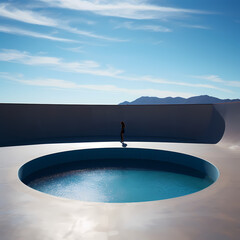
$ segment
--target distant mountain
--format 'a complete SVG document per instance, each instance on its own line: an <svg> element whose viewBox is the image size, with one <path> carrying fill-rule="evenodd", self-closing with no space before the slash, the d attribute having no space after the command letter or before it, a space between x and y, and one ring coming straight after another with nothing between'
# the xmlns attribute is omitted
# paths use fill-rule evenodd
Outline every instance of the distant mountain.
<svg viewBox="0 0 240 240"><path fill-rule="evenodd" d="M176 97L175 98L169 97L164 98L152 97L144 96L137 99L131 102L125 101L119 104L120 105L144 105L163 104L213 104L217 103L234 102L240 102L240 99L221 99L213 97L206 95L202 95L200 96L196 96L188 98Z"/></svg>

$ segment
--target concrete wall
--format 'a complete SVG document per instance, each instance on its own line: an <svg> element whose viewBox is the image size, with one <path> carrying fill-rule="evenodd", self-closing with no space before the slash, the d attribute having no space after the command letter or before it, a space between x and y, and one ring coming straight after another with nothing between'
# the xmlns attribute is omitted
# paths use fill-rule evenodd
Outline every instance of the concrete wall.
<svg viewBox="0 0 240 240"><path fill-rule="evenodd" d="M224 120L225 122L225 131L220 143L218 144L227 145L228 147L239 148L240 150L240 102L236 103L220 104L218 104L214 105L216 110L217 110Z"/></svg>
<svg viewBox="0 0 240 240"><path fill-rule="evenodd" d="M220 140L224 132L225 127L224 114L219 114L214 105L147 105L140 106L96 105L59 105L37 104L0 104L0 146L56 142L87 141L109 141L120 140L120 131L121 127L120 122L124 121L126 125L125 141L155 141L172 142L215 143ZM235 107L239 108L239 104Z"/></svg>

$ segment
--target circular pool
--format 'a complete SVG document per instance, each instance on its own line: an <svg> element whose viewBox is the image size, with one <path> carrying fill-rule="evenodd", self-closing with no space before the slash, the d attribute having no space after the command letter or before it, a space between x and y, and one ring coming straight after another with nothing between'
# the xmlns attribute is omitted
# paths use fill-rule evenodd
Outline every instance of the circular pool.
<svg viewBox="0 0 240 240"><path fill-rule="evenodd" d="M151 201L172 198L187 195L201 190L207 187L217 180L219 173L217 168L205 160L192 156L180 153L160 150L129 148L102 148L98 149L88 149L63 152L47 155L30 161L23 165L19 170L19 177L22 182L32 188L39 191L56 196L84 201L99 202L136 202Z"/></svg>

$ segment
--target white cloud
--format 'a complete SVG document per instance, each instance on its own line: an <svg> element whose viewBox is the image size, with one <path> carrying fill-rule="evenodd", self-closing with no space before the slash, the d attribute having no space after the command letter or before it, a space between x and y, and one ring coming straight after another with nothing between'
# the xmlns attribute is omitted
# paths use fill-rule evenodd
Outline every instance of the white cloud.
<svg viewBox="0 0 240 240"><path fill-rule="evenodd" d="M201 75L197 76L191 76L194 78L205 80L217 83L219 83L226 86L235 87L240 87L240 81L232 81L224 80L220 77L217 75Z"/></svg>
<svg viewBox="0 0 240 240"><path fill-rule="evenodd" d="M3 49L0 53L0 61L19 63L27 65L48 66L56 68L57 70L71 72L87 74L93 75L113 77L123 72L120 70L115 69L109 66L105 69L100 67L100 65L96 62L87 60L79 62L66 62L64 61L60 58L36 55L36 56L29 54L28 52L9 49Z"/></svg>
<svg viewBox="0 0 240 240"><path fill-rule="evenodd" d="M166 91L154 89L120 89L121 92L123 92L138 96L153 96L162 98L165 97L183 97L188 98L194 96L194 94L187 92L168 91Z"/></svg>
<svg viewBox="0 0 240 240"><path fill-rule="evenodd" d="M62 48L61 46L61 49L76 53L83 53L84 51L82 47L78 47L66 48Z"/></svg>
<svg viewBox="0 0 240 240"><path fill-rule="evenodd" d="M202 11L190 9L167 7L156 5L151 4L147 1L139 0L125 0L121 1L117 0L107 0L103 1L89 0L40 0L46 3L50 6L75 10L84 11L89 11L99 15L125 18L134 19L157 19L173 17L180 16L187 14L200 14L207 13Z"/></svg>
<svg viewBox="0 0 240 240"><path fill-rule="evenodd" d="M240 87L240 81L228 81L224 83L227 85L233 87Z"/></svg>
<svg viewBox="0 0 240 240"><path fill-rule="evenodd" d="M194 78L205 80L212 81L210 82L222 83L225 81L222 79L217 75L200 75L198 76L191 76Z"/></svg>
<svg viewBox="0 0 240 240"><path fill-rule="evenodd" d="M0 61L14 62L29 65L49 65L53 66L61 64L61 60L59 58L42 56L33 56L29 54L30 53L24 51L22 52L17 50L7 49L3 49L1 53L0 51Z"/></svg>
<svg viewBox="0 0 240 240"><path fill-rule="evenodd" d="M91 32L83 31L76 28L71 27L66 25L65 26L63 25L59 25L58 28L75 34L82 35L87 37L99 39L108 41L121 42L125 42L129 40L127 40L121 39L108 37L106 36L98 35Z"/></svg>
<svg viewBox="0 0 240 240"><path fill-rule="evenodd" d="M212 85L206 84L191 83L183 82L170 81L166 79L156 78L154 78L150 76L134 77L120 77L122 76L118 77L126 80L135 81L143 81L155 83L164 84L179 86L184 86L188 87L201 88L213 89L218 90L224 92L232 92L229 90L224 88L220 88Z"/></svg>
<svg viewBox="0 0 240 240"><path fill-rule="evenodd" d="M110 77L121 80L149 82L158 84L162 84L198 88L215 89L224 92L232 92L225 88L219 88L219 87L207 84L191 83L183 82L171 81L164 79L158 78L154 78L150 76L142 76L136 77L124 76L123 73L124 71L113 68L110 66L105 67L107 68L102 68L100 64L94 61L87 60L79 62L68 62L64 61L60 58L46 56L36 55L37 56L32 55L27 52L22 52L17 50L7 49L3 49L0 53L0 61L19 63L27 65L38 66L46 66L51 67L59 71L63 71L77 73L93 75L97 76L101 76ZM209 76L205 76L206 79L210 79L213 81L221 81L221 79L214 75ZM195 76L195 78L199 78L201 76ZM237 84L232 82L232 86L233 84L237 85Z"/></svg>
<svg viewBox="0 0 240 240"><path fill-rule="evenodd" d="M79 87L78 84L74 83L74 82L62 80L56 79L41 79L29 80L19 79L15 81L17 81L24 84L29 85L36 86L49 87L53 87L69 89L74 89Z"/></svg>
<svg viewBox="0 0 240 240"><path fill-rule="evenodd" d="M164 91L153 89L131 89L118 87L114 85L109 85L87 84L79 84L72 81L68 81L60 79L38 78L40 79L29 80L23 79L23 76L14 76L7 73L1 73L0 71L0 78L8 79L9 80L18 82L22 84L40 87L47 87L65 89L82 89L98 91L112 92L119 93L125 93L137 96L147 95L151 96L164 97L170 96L175 97L180 96L185 97L189 97L194 96L190 93L180 92L168 91Z"/></svg>
<svg viewBox="0 0 240 240"><path fill-rule="evenodd" d="M0 17L2 17L10 19L31 24L39 25L61 29L75 34L92 38L104 40L109 41L114 41L118 42L127 41L121 39L113 38L96 34L90 32L77 29L70 26L64 22L59 20L48 17L34 11L18 9L9 4L0 4ZM15 28L15 31L8 32L14 34L14 32L17 34L26 35L30 35L34 37L39 37L48 39L58 41L59 38L57 38L38 33L34 33L29 31L23 30L18 30L18 33Z"/></svg>
<svg viewBox="0 0 240 240"><path fill-rule="evenodd" d="M69 39L55 37L50 35L40 33L31 31L29 31L18 28L2 26L0 26L0 32L2 32L12 34L19 35L28 36L36 38L40 38L49 40L53 41L68 42L77 42L77 41Z"/></svg>
<svg viewBox="0 0 240 240"><path fill-rule="evenodd" d="M4 3L0 4L0 16L3 17L8 18L19 21L32 24L47 26L49 26L53 27L58 25L58 24L54 19L50 18L47 17L35 12L24 10L17 9L11 6L10 4L9 4Z"/></svg>
<svg viewBox="0 0 240 240"><path fill-rule="evenodd" d="M191 28L198 29L209 30L210 28L211 27L201 25L197 25L187 24L180 24L181 27Z"/></svg>
<svg viewBox="0 0 240 240"><path fill-rule="evenodd" d="M160 32L171 32L171 29L158 25L135 25L131 22L125 22L123 23L118 25L116 28L125 28L131 30L141 30L145 31Z"/></svg>

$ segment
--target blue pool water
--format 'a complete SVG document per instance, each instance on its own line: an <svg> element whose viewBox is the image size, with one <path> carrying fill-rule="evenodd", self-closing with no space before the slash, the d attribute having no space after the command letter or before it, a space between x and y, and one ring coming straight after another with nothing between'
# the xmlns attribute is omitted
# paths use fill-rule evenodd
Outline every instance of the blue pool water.
<svg viewBox="0 0 240 240"><path fill-rule="evenodd" d="M181 196L199 191L209 186L214 181L205 176L198 176L194 174L183 174L183 172L150 169L120 168L108 167L106 168L71 170L65 172L61 172L42 177L38 177L29 181L27 185L35 189L55 196L79 200L97 202L132 202L149 201L165 199Z"/></svg>
<svg viewBox="0 0 240 240"><path fill-rule="evenodd" d="M218 169L210 163L202 159L186 154L161 150L132 148L101 148L97 149L90 149L76 150L56 153L42 156L25 163L19 170L19 177L23 183L32 188L45 193L56 196L84 201L95 202L105 202L116 203L152 201L177 197L193 193L201 190L207 187L213 183L218 179L219 173Z"/></svg>

